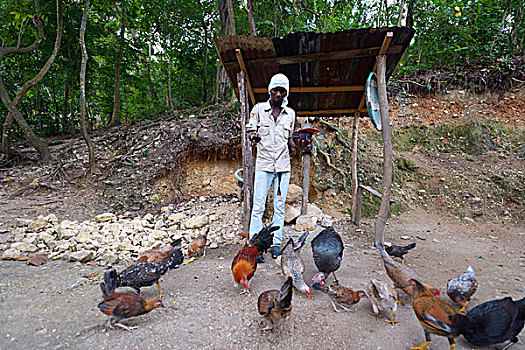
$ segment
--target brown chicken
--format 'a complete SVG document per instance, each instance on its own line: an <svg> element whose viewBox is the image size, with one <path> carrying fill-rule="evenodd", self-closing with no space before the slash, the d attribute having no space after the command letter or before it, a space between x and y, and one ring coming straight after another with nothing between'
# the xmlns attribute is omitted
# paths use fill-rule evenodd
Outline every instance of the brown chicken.
<svg viewBox="0 0 525 350"><path fill-rule="evenodd" d="M200 235L200 236L196 238L192 241L190 242L190 246L188 249L188 253L187 251L188 256L194 256L192 255L199 256L205 256L205 248L207 241L207 236L205 235Z"/></svg>
<svg viewBox="0 0 525 350"><path fill-rule="evenodd" d="M447 284L447 294L453 301L458 303L462 305L462 308L457 312L465 312L465 309L470 300L470 299L477 289L478 285L473 268L469 266L464 273L457 277L450 279Z"/></svg>
<svg viewBox="0 0 525 350"><path fill-rule="evenodd" d="M232 262L231 268L234 281L245 289L240 294L250 294L249 287L250 282L257 268L257 257L259 254L258 246L260 241L267 241L271 242L271 239L268 239L269 236L273 236L273 231L277 230L280 227L274 227L270 226L262 229L259 233L254 235L251 239L249 239L237 254ZM263 249L266 247L262 247L259 249Z"/></svg>
<svg viewBox="0 0 525 350"><path fill-rule="evenodd" d="M258 311L263 316L268 326L261 330L273 330L276 324L278 324L283 320L287 318L291 313L292 308L293 282L290 276L283 285L280 290L269 290L260 294L258 300ZM281 328L282 324L278 327Z"/></svg>
<svg viewBox="0 0 525 350"><path fill-rule="evenodd" d="M388 254L384 248L383 244L381 242L377 242L376 245L379 250L382 259L387 273L390 278L394 283L395 287L400 288L409 295L412 295L413 290L413 286L407 282L411 279L415 279L421 281L420 277L412 270L406 266L396 261ZM440 294L440 290L431 286L424 284L425 286L429 288L432 294L439 296Z"/></svg>
<svg viewBox="0 0 525 350"><path fill-rule="evenodd" d="M157 263L162 261L168 257L174 250L177 246L181 244L181 238L168 245L162 246L161 245L154 247L139 254L138 259L137 257L136 263L141 262L153 263Z"/></svg>
<svg viewBox="0 0 525 350"><path fill-rule="evenodd" d="M105 314L109 316L107 327L114 328L113 326L117 326L126 330L130 331L138 327L131 327L121 324L120 321L124 319L139 316L145 314L158 307L164 307L162 301L158 298L147 300L137 293L132 291L122 292L115 292L116 271L110 270L104 274L104 281L100 285L103 295L104 301L98 304L98 308Z"/></svg>
<svg viewBox="0 0 525 350"><path fill-rule="evenodd" d="M455 343L454 339L459 335L459 330L453 325L457 314L453 307L449 303L438 296L433 295L428 288L416 280L412 279L408 282L413 286L412 302L412 306L416 316L423 327L426 341L423 344L410 348L416 350L425 350L431 342L430 333L442 336L447 337L450 345L450 350L455 349Z"/></svg>
<svg viewBox="0 0 525 350"><path fill-rule="evenodd" d="M339 312L336 306L336 304L340 306L343 310L348 311L353 311L344 306L351 306L359 302L361 298L368 298L364 291L360 290L355 291L351 289L337 284L333 284L328 287L323 284L319 283L314 283L312 287L323 292L329 296L331 302L335 312Z"/></svg>

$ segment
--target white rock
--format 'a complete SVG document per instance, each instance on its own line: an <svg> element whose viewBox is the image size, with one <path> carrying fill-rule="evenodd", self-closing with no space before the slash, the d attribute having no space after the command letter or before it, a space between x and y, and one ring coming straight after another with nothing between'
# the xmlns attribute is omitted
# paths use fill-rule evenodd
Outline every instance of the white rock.
<svg viewBox="0 0 525 350"><path fill-rule="evenodd" d="M325 216L322 217L320 225L324 227L331 227L333 226L333 222L332 218Z"/></svg>
<svg viewBox="0 0 525 350"><path fill-rule="evenodd" d="M168 220L174 222L179 222L183 220L187 217L186 214L181 212L182 213L176 213L169 215Z"/></svg>
<svg viewBox="0 0 525 350"><path fill-rule="evenodd" d="M76 236L74 237L76 241L76 242L81 243L85 243L89 241L93 238L91 234L85 232L81 232Z"/></svg>
<svg viewBox="0 0 525 350"><path fill-rule="evenodd" d="M290 184L288 190L287 194L286 203L289 204L300 203L302 198L302 188L297 185L293 184Z"/></svg>
<svg viewBox="0 0 525 350"><path fill-rule="evenodd" d="M46 218L49 220L47 221L54 224L58 223L58 219L56 215L54 214L49 214Z"/></svg>
<svg viewBox="0 0 525 350"><path fill-rule="evenodd" d="M22 252L35 252L38 250L37 246L34 245L28 242L21 242L16 248Z"/></svg>
<svg viewBox="0 0 525 350"><path fill-rule="evenodd" d="M149 213L145 215L142 219L147 221L151 223L155 222L154 221L154 216L150 213Z"/></svg>
<svg viewBox="0 0 525 350"><path fill-rule="evenodd" d="M198 216L195 216L184 222L184 227L187 229L191 229L203 227L209 223L209 216L207 215L202 215Z"/></svg>
<svg viewBox="0 0 525 350"><path fill-rule="evenodd" d="M216 242L211 243L209 246L211 249L214 249L218 248L218 243Z"/></svg>
<svg viewBox="0 0 525 350"><path fill-rule="evenodd" d="M301 213L300 208L295 207L287 205L286 204L285 211L285 223L289 224L290 223L301 215Z"/></svg>
<svg viewBox="0 0 525 350"><path fill-rule="evenodd" d="M317 217L315 218L320 219L323 217L323 213L319 207L317 205L309 203L307 207L307 215L311 216L312 217Z"/></svg>
<svg viewBox="0 0 525 350"><path fill-rule="evenodd" d="M5 250L2 254L1 259L4 260L17 260L21 257L22 257L20 250L12 248Z"/></svg>
<svg viewBox="0 0 525 350"><path fill-rule="evenodd" d="M297 218L295 226L295 230L300 232L305 231L312 231L316 228L317 218L315 217L311 217L306 215L302 215Z"/></svg>
<svg viewBox="0 0 525 350"><path fill-rule="evenodd" d="M100 214L95 217L95 221L99 223L103 222L114 221L117 219L116 215L112 213L104 213Z"/></svg>
<svg viewBox="0 0 525 350"><path fill-rule="evenodd" d="M73 252L69 253L68 256L70 261L78 261L84 263L89 261L93 259L94 255L94 251L82 250L81 251Z"/></svg>

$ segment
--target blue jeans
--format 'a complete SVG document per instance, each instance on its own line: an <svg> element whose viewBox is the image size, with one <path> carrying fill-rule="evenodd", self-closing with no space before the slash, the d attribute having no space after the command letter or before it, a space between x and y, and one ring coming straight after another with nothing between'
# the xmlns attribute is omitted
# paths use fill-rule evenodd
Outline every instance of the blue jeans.
<svg viewBox="0 0 525 350"><path fill-rule="evenodd" d="M273 246L280 246L282 242L282 235L284 223L285 211L285 204L290 178L290 172L275 173L257 170L255 173L253 207L251 215L250 230L250 237L259 232L263 227L262 219L265 209L266 200L273 181L273 196L274 212L271 226L280 226L279 230L274 231ZM278 174L282 175L279 182ZM280 195L278 195L278 191L280 186Z"/></svg>

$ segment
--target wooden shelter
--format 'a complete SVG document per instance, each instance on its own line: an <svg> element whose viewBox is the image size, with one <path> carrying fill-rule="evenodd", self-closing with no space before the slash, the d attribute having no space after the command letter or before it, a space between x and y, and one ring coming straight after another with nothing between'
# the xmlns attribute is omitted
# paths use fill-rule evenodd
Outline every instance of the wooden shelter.
<svg viewBox="0 0 525 350"><path fill-rule="evenodd" d="M279 38L270 38L247 36L226 36L213 39L221 61L241 103L243 128L249 117L250 108L257 103L269 100L267 86L272 76L277 73L283 73L290 79L289 106L293 108L298 116L320 116L325 115L354 116L353 130L352 175L353 194L352 201L352 217L355 223L359 224L360 214L358 192L368 188L357 183L357 138L359 114L367 111L365 101L365 84L370 72L377 72L384 147L384 164L382 196L380 211L377 221L376 230L383 231L389 209L392 178L392 152L390 122L388 114L388 103L386 95L386 83L410 43L415 31L411 28L399 27L357 29L331 33L298 32ZM243 164L245 184L244 209L244 228L247 229L249 224L253 189L253 162L251 148L243 129ZM303 193L308 191L303 182Z"/></svg>

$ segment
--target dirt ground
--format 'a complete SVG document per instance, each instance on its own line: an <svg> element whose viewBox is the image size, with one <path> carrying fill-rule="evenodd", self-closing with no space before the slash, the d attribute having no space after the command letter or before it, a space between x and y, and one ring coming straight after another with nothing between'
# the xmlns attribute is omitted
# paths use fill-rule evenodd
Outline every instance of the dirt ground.
<svg viewBox="0 0 525 350"><path fill-rule="evenodd" d="M207 256L170 272L161 280L166 307L123 323L140 327L132 332L104 329L106 318L96 307L102 298L98 284L93 284L82 276L97 271L103 272L101 267L58 261L52 261L40 267L29 267L23 262L0 262L0 349L143 349L174 348L209 349L312 348L323 347L331 349L405 349L424 340L423 331L409 305L398 307L399 324L392 326L368 314L371 309L369 301L364 299L349 312L335 313L327 297L318 291L313 292L314 300L309 300L299 293L294 294L292 315L284 324L280 336L259 332L260 317L256 310L257 297L262 291L278 288L283 280L279 269L268 255L265 264L260 265L252 282L250 296L239 295L239 290L233 285L230 268L232 258L240 247L236 245L207 251ZM419 209L414 209L390 220L386 229L385 240L399 244L410 242L399 237L407 236L418 245L407 256L407 263L430 283L444 291L448 279L463 272L469 263L475 269L480 286L471 303L472 307L486 300L508 296L521 299L525 294L525 226L509 224L466 223ZM341 284L363 290L370 278L388 279L373 244L373 221L363 220L361 232L353 225L340 220L335 226L345 242L343 263L338 274ZM312 260L311 247L307 244L301 253L306 265L305 279L309 279L317 272ZM445 338L433 336L433 349L449 349ZM155 286L143 289L144 296L151 298L158 294ZM456 349L472 349L463 339L458 337ZM525 349L524 336L514 349ZM314 238L320 228L309 236L308 243ZM295 233L287 229L286 235Z"/></svg>

